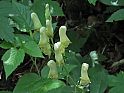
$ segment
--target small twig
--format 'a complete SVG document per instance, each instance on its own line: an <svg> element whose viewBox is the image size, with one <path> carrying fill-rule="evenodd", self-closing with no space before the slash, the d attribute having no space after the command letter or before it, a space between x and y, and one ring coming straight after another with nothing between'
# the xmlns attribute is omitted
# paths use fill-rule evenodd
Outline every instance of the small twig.
<svg viewBox="0 0 124 93"><path fill-rule="evenodd" d="M121 60L113 63L111 67L115 67L120 65L123 64L124 64L124 59L121 59Z"/></svg>

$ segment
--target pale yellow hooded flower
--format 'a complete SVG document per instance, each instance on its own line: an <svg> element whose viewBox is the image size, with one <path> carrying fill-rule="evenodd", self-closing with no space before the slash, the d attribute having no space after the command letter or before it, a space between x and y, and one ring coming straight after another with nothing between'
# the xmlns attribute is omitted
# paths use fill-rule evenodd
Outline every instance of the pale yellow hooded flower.
<svg viewBox="0 0 124 93"><path fill-rule="evenodd" d="M51 69L49 71L48 78L57 79L58 79L58 73L57 69L56 64L53 60L50 60L47 64L47 66Z"/></svg>
<svg viewBox="0 0 124 93"><path fill-rule="evenodd" d="M83 63L82 66L81 71L80 84L81 85L85 86L86 85L90 83L90 80L88 76L88 71L87 73L89 66L87 63Z"/></svg>
<svg viewBox="0 0 124 93"><path fill-rule="evenodd" d="M60 49L61 45L61 42L58 42L54 44L55 56L56 61L59 66L63 65L64 64L64 60Z"/></svg>
<svg viewBox="0 0 124 93"><path fill-rule="evenodd" d="M51 54L51 47L49 43L49 39L47 35L46 34L46 28L45 27L41 27L40 32L40 37L39 46L45 55L46 55L50 56Z"/></svg>
<svg viewBox="0 0 124 93"><path fill-rule="evenodd" d="M50 20L46 20L46 33L49 38L53 38L53 31L52 22Z"/></svg>
<svg viewBox="0 0 124 93"><path fill-rule="evenodd" d="M66 34L66 30L67 30L66 26L61 26L59 29L59 35L61 44L63 48L67 48L68 46L71 42L67 36Z"/></svg>
<svg viewBox="0 0 124 93"><path fill-rule="evenodd" d="M34 26L35 31L36 30L39 30L42 26L40 21L36 13L32 12L34 13L31 13L31 18L33 22Z"/></svg>

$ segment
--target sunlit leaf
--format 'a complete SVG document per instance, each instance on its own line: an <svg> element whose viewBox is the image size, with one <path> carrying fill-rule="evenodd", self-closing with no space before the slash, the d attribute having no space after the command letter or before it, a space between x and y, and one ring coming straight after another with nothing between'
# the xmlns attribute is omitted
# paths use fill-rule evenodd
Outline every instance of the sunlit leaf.
<svg viewBox="0 0 124 93"><path fill-rule="evenodd" d="M13 3L12 4L15 11L17 13L9 16L15 21L13 22L17 23L17 28L22 31L24 32L28 32L28 31L32 30L33 26L33 23L31 19L31 9L30 11L29 7L19 3L13 1Z"/></svg>
<svg viewBox="0 0 124 93"><path fill-rule="evenodd" d="M7 78L19 65L23 62L25 54L23 49L20 49L12 48L6 52L3 56L2 58L5 71L6 77Z"/></svg>

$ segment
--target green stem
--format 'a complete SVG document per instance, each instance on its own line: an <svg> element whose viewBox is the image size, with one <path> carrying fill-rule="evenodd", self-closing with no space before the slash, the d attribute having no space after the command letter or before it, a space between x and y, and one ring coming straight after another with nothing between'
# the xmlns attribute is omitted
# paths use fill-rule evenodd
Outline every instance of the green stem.
<svg viewBox="0 0 124 93"><path fill-rule="evenodd" d="M40 76L40 72L36 63L36 57L34 60L33 57L31 57L31 59L33 63L33 64L35 67L39 76Z"/></svg>
<svg viewBox="0 0 124 93"><path fill-rule="evenodd" d="M33 40L33 35L32 31L30 31L30 35Z"/></svg>

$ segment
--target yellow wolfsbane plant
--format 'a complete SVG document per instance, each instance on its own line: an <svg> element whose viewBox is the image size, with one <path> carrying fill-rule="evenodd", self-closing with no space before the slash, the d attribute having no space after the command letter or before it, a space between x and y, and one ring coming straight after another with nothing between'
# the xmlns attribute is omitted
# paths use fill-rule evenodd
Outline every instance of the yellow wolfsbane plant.
<svg viewBox="0 0 124 93"><path fill-rule="evenodd" d="M67 30L66 26L61 26L59 29L59 35L61 44L63 48L67 48L68 46L71 42L67 36L66 34L66 30Z"/></svg>
<svg viewBox="0 0 124 93"><path fill-rule="evenodd" d="M52 22L50 20L46 20L46 33L49 38L53 38L53 31Z"/></svg>
<svg viewBox="0 0 124 93"><path fill-rule="evenodd" d="M81 71L80 84L81 85L85 86L86 85L90 83L90 80L88 76L88 71L87 73L89 66L87 63L83 63L82 66Z"/></svg>
<svg viewBox="0 0 124 93"><path fill-rule="evenodd" d="M34 13L31 13L31 18L33 22L34 26L35 31L36 30L39 30L42 26L40 21L36 13L32 12Z"/></svg>
<svg viewBox="0 0 124 93"><path fill-rule="evenodd" d="M46 34L46 28L45 27L41 27L40 32L40 37L39 46L42 50L44 54L50 56L51 54L51 47L49 43L49 39L47 35Z"/></svg>
<svg viewBox="0 0 124 93"><path fill-rule="evenodd" d="M59 66L63 65L64 64L64 60L60 49L61 45L61 42L58 42L54 44L55 56L56 61Z"/></svg>
<svg viewBox="0 0 124 93"><path fill-rule="evenodd" d="M58 73L57 69L56 64L53 60L50 60L47 64L47 66L51 69L49 71L48 78L57 79L58 77Z"/></svg>

